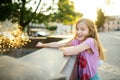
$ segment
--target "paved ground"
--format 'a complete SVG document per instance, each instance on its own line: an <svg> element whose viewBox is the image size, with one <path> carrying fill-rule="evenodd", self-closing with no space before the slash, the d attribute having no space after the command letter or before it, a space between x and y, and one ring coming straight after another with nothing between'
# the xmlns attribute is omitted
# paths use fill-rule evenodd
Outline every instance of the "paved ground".
<svg viewBox="0 0 120 80"><path fill-rule="evenodd" d="M102 33L104 32L99 33L100 38L103 44L105 49L106 49L106 57L107 57L105 62L103 63L101 67L99 67L99 71L101 79L102 80L120 80L120 31L117 31L113 32L106 32Z"/></svg>

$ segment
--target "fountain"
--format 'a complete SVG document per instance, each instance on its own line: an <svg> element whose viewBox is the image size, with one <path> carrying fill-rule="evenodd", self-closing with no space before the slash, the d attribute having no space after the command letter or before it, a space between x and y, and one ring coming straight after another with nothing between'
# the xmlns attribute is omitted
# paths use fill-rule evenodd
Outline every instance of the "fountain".
<svg viewBox="0 0 120 80"><path fill-rule="evenodd" d="M3 22L0 22L0 55L3 55L11 50L21 48L23 46L25 46L29 41L30 43L29 37L26 32L25 34L21 29L22 27L17 23L12 23L11 21L7 20Z"/></svg>

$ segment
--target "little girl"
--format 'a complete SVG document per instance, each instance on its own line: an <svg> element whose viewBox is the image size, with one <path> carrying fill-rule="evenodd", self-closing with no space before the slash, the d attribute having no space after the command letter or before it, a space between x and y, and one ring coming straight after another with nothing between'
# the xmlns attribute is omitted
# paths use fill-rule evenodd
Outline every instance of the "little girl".
<svg viewBox="0 0 120 80"><path fill-rule="evenodd" d="M99 60L104 60L104 54L102 46L98 37L98 34L97 29L94 23L89 19L83 18L84 19L80 19L76 24L76 33L74 38L70 41L61 43L59 42L44 43L44 44L40 42L35 46L40 47L55 47L53 48L63 47L63 46L65 47L63 51L63 54L66 55L77 55L77 61L76 59L77 67L77 75L74 80L100 80L98 74L98 66Z"/></svg>

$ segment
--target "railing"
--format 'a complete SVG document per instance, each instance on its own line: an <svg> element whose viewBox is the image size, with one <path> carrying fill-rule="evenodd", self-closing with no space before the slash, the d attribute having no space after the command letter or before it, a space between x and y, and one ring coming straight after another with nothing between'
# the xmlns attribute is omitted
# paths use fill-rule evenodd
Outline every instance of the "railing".
<svg viewBox="0 0 120 80"><path fill-rule="evenodd" d="M75 56L72 57L68 56L63 56L63 52L61 50L52 48L43 48L41 49L40 49L18 59L13 58L11 57L7 57L1 56L0 61L1 64L0 65L4 65L2 66L0 66L0 79L3 80L21 80L22 77L22 80L29 80L27 79L32 80L70 80L72 75L73 70L75 62Z"/></svg>
<svg viewBox="0 0 120 80"><path fill-rule="evenodd" d="M37 48L36 51L32 52L31 53L24 56L16 59L11 57L5 56L6 57L2 56L0 58L0 65L4 65L5 66L0 66L0 79L3 80L20 80L20 78L24 78L22 79L25 80L29 78L29 80L73 80L74 75L72 74L76 73L74 71L73 72L76 58L76 56L64 56L62 50L57 49L53 48L43 48L41 49ZM62 38L53 38L47 37L49 38L45 38L39 39L41 38L35 39L31 39L31 43L29 45L29 42L26 46L22 47L25 48L27 51L28 49L26 48L32 49L32 48L36 48L35 45L40 41L49 42L62 40ZM10 75L13 74L15 75Z"/></svg>

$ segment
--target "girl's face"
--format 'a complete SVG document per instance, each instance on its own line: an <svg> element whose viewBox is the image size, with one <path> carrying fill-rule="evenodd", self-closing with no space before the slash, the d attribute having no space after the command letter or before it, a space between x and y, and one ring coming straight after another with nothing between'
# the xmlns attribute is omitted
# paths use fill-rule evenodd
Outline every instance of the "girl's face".
<svg viewBox="0 0 120 80"><path fill-rule="evenodd" d="M89 31L88 27L84 22L80 22L77 26L76 31L76 35L78 36L76 36L78 40L83 41L84 41L86 37L89 33Z"/></svg>

